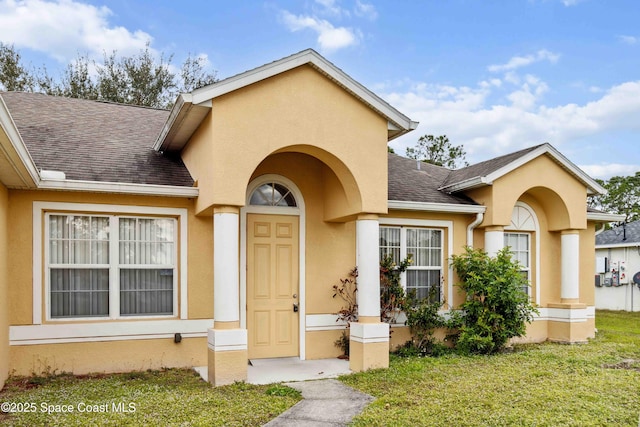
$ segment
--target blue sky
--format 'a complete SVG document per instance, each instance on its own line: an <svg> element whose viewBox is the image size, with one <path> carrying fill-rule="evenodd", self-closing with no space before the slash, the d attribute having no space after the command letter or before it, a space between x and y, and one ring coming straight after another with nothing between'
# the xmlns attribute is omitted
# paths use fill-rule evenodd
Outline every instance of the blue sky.
<svg viewBox="0 0 640 427"><path fill-rule="evenodd" d="M640 24L640 2L634 0L465 0L383 1L369 0L167 1L0 0L0 41L13 44L33 66L45 66L54 75L79 53L100 59L103 51L136 54L148 41L155 53L174 54L173 64L180 64L188 53L204 56L222 79L311 47L412 119L420 122L419 129L389 144L401 155L423 134L447 135L454 144L463 144L472 163L548 141L591 176L606 179L613 175L630 175L640 170Z"/></svg>

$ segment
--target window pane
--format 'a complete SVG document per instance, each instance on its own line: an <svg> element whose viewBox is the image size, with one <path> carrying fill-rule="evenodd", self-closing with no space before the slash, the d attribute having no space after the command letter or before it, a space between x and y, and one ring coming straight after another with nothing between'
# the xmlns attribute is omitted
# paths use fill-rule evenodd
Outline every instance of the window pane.
<svg viewBox="0 0 640 427"><path fill-rule="evenodd" d="M145 265L173 265L174 261L174 243L173 241L175 221L166 219L121 218L119 222L119 241L119 256L120 264L128 265L132 264Z"/></svg>
<svg viewBox="0 0 640 427"><path fill-rule="evenodd" d="M391 255L395 262L400 262L400 228L380 227L379 247L380 253L380 260L384 259L386 256Z"/></svg>
<svg viewBox="0 0 640 427"><path fill-rule="evenodd" d="M407 292L409 293L414 292L417 298L422 299L430 297L432 301L439 301L441 297L440 280L440 270L417 270L408 270L406 274L407 284Z"/></svg>
<svg viewBox="0 0 640 427"><path fill-rule="evenodd" d="M406 233L407 237L407 256L412 256L412 267L426 266L431 267L440 267L442 262L441 255L441 230L419 229L407 229Z"/></svg>
<svg viewBox="0 0 640 427"><path fill-rule="evenodd" d="M120 314L124 316L147 315L169 315L173 314L173 269L120 269Z"/></svg>
<svg viewBox="0 0 640 427"><path fill-rule="evenodd" d="M51 318L108 316L109 311L109 269L50 269L50 276Z"/></svg>
<svg viewBox="0 0 640 427"><path fill-rule="evenodd" d="M276 183L270 183L268 184L263 184L254 191L250 198L249 204L252 205L271 206L296 207L297 205L294 197L290 190L284 185Z"/></svg>
<svg viewBox="0 0 640 427"><path fill-rule="evenodd" d="M49 264L109 264L108 244L109 240L109 217L99 217L68 215L49 215Z"/></svg>

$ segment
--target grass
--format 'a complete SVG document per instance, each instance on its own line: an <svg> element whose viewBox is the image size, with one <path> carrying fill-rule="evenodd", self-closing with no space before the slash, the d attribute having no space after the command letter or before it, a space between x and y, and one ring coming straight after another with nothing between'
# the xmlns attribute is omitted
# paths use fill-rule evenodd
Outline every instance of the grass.
<svg viewBox="0 0 640 427"><path fill-rule="evenodd" d="M365 372L341 378L342 382L378 398L353 422L357 426L558 426L638 426L640 414L640 314L599 311L596 318L598 336L587 345L561 345L557 344L519 345L510 352L492 356L465 357L452 354L437 358L392 358L390 369ZM105 425L255 426L264 424L300 400L299 392L282 385L255 386L239 383L213 389L191 370L169 369L168 370L79 377L64 375L11 379L0 394L0 402L35 403L37 411L30 413L0 414L0 424L16 426L62 425L66 426ZM72 405L74 413L43 413L43 405ZM108 406L109 412L77 412L80 404ZM131 412L114 412L113 403Z"/></svg>
<svg viewBox="0 0 640 427"><path fill-rule="evenodd" d="M189 426L256 426L264 424L300 400L300 393L283 385L255 386L241 383L215 388L200 379L199 375L193 371L185 369L169 369L161 371L136 372L120 374L77 377L70 375L56 375L26 378L11 378L0 395L0 402L11 402L17 404L36 404L28 408L36 412L4 414L0 411L0 424L12 426L85 426L89 425L112 426L166 426L170 425ZM70 413L54 412L62 409L63 405L70 405L75 411ZM90 408L99 412L86 412Z"/></svg>
<svg viewBox="0 0 640 427"><path fill-rule="evenodd" d="M562 345L558 344L518 345L510 352L492 356L465 357L452 354L437 358L392 358L390 369L366 372L340 378L344 383L378 398L353 423L357 426L407 426L411 425L454 426L638 426L640 415L640 313L625 313L598 311L595 322L599 331L596 338L587 345Z"/></svg>

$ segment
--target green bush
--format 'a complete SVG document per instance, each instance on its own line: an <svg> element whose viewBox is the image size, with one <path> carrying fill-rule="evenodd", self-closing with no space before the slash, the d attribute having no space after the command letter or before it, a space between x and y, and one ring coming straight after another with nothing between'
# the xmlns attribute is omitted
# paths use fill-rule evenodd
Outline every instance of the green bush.
<svg viewBox="0 0 640 427"><path fill-rule="evenodd" d="M466 248L465 254L452 256L453 266L461 281L459 288L466 293L466 300L461 306L460 315L453 316L448 323L449 327L456 330L456 348L463 353L471 353L488 354L496 352L504 348L510 338L526 335L526 324L533 320L533 314L538 312L526 293L521 290L528 285L527 278L522 275L520 265L512 259L510 251L506 248L498 252L496 257L491 257L481 249Z"/></svg>
<svg viewBox="0 0 640 427"><path fill-rule="evenodd" d="M439 312L443 304L439 299L438 288L433 288L428 298L420 299L415 298L415 295L410 295L407 299L407 303L404 310L407 318L406 324L410 328L412 335L412 341L405 344L405 348L410 343L415 347L417 352L421 355L432 355L436 356L442 354L445 347L442 343L438 342L434 336L435 330L446 326L445 318Z"/></svg>

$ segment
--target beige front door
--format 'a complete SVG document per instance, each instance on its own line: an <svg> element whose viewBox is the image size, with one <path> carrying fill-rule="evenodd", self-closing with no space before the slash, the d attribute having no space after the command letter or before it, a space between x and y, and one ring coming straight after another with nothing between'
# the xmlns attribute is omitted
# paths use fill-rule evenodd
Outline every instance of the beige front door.
<svg viewBox="0 0 640 427"><path fill-rule="evenodd" d="M293 308L299 303L299 220L298 216L247 214L247 312L248 352L249 358L291 357L299 355L299 312Z"/></svg>

